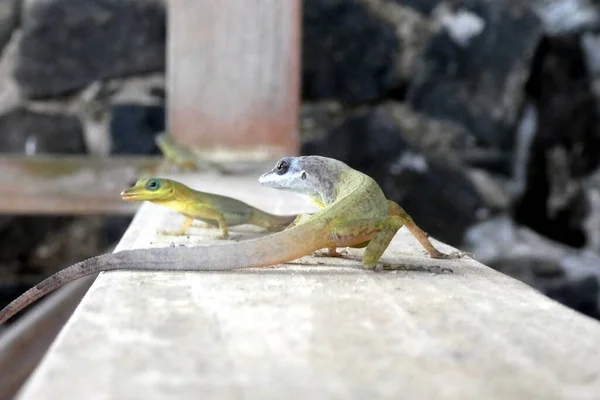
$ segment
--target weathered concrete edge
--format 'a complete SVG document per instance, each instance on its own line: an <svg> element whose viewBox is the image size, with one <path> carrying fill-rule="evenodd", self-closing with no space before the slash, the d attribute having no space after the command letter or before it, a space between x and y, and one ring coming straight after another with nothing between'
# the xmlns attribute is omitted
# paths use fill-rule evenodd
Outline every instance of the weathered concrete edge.
<svg viewBox="0 0 600 400"><path fill-rule="evenodd" d="M459 273L476 274L489 277L506 285L507 289L514 289L526 294L528 298L532 299L532 308L545 308L564 312L560 319L565 320L572 319L581 323L585 320L588 327L592 323L595 327L597 322L574 311L540 294L532 288L512 278L502 274L476 261L462 259L450 263L457 268ZM172 218L174 214L151 204L145 204L140 211L117 249L141 247L147 246L149 241L157 239L150 232L159 226L164 229L166 220L170 223L169 229L174 227L180 222ZM389 255L384 255L384 260L396 261L400 258L408 263L416 263L420 265L430 265L437 264L436 260L429 259L421 254L410 254L403 252L407 248L403 246L399 252L397 248L392 248ZM260 269L244 270L244 273L254 274L293 273L297 271L307 271L303 261L291 263L275 270L266 271ZM330 273L342 270L360 275L369 273L359 268L346 268L340 265L333 267L309 267L313 270L324 270ZM408 249L414 248L414 241L403 227L394 240L410 243ZM118 272L120 279L133 280L136 272ZM190 239L181 238L177 240L166 240L153 245L166 245L170 242L177 242L184 243ZM451 251L453 248L438 241L433 241L442 251ZM68 330L66 325L60 336L48 353L51 354L54 347L61 341ZM43 367L42 363L26 387L31 387L33 382ZM350 250L351 255L360 255L363 250ZM356 263L352 260L336 262L336 264ZM108 278L102 276L97 280L97 284ZM309 257L305 260L314 265L314 261ZM77 310L70 322L77 318ZM81 306L85 306L86 301L84 297ZM40 387L41 382L37 381L35 386ZM152 218L143 219L152 214ZM325 258L318 261L325 261Z"/></svg>

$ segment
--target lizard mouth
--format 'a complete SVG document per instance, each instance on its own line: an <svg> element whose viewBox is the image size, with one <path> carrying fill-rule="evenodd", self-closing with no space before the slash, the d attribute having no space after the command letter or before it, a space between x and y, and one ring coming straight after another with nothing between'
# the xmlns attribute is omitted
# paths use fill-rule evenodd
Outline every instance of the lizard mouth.
<svg viewBox="0 0 600 400"><path fill-rule="evenodd" d="M138 194L134 193L122 192L121 194L121 198L124 200L132 200L138 197Z"/></svg>

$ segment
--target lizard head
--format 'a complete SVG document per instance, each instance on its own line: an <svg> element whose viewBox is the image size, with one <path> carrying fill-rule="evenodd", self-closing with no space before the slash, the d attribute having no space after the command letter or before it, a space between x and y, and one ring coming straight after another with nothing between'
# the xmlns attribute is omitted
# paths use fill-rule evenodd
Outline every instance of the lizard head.
<svg viewBox="0 0 600 400"><path fill-rule="evenodd" d="M131 187L121 193L122 200L133 201L142 201L147 200L151 201L156 200L169 200L175 191L175 186L171 180L160 178L151 178L144 178L140 179Z"/></svg>
<svg viewBox="0 0 600 400"><path fill-rule="evenodd" d="M321 201L325 191L328 191L329 184L329 180L327 176L327 166L325 162L326 158L315 156L304 156L300 157L286 157L282 158L278 161L273 169L259 177L259 182L264 186L281 190L286 190L305 195L316 201Z"/></svg>

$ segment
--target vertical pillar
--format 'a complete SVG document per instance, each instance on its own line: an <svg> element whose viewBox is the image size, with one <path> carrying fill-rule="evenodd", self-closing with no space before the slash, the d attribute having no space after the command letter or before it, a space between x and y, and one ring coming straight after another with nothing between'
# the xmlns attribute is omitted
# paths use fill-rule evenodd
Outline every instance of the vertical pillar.
<svg viewBox="0 0 600 400"><path fill-rule="evenodd" d="M297 155L299 151L298 119L300 98L300 26L301 0L168 0L168 47L167 66L168 122L169 131L180 143L211 159L263 160L288 155Z"/></svg>

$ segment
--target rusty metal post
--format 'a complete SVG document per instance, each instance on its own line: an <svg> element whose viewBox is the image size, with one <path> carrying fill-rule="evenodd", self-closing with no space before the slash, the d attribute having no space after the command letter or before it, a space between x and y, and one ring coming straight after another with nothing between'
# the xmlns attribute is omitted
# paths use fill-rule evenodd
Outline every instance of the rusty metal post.
<svg viewBox="0 0 600 400"><path fill-rule="evenodd" d="M252 161L276 158L283 155L297 155L299 151L298 119L300 96L300 22L301 0L168 0L168 60L167 64L168 124L170 132L180 143L213 160L235 159Z"/></svg>

